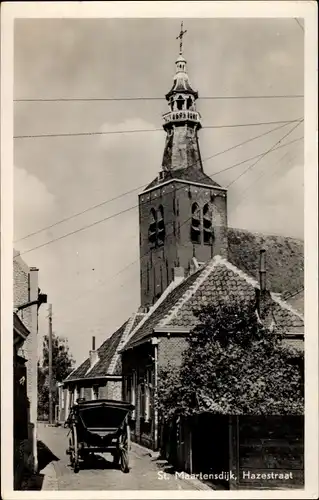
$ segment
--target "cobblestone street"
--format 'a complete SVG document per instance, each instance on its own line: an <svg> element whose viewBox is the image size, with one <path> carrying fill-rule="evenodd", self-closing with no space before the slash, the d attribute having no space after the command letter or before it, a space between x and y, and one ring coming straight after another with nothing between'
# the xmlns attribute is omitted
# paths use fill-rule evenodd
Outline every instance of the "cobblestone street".
<svg viewBox="0 0 319 500"><path fill-rule="evenodd" d="M206 490L211 488L197 481L180 479L169 473L162 474L167 468L168 464L151 457L148 450L132 443L130 455L130 472L126 474L122 473L119 469L115 469L110 455L97 455L93 463L82 466L79 472L75 474L69 464L69 457L65 452L68 440L67 436L68 430L60 427L51 427L44 424L39 424L39 440L50 449L57 459L50 462L41 472L44 476L42 490ZM159 478L165 475L165 479Z"/></svg>

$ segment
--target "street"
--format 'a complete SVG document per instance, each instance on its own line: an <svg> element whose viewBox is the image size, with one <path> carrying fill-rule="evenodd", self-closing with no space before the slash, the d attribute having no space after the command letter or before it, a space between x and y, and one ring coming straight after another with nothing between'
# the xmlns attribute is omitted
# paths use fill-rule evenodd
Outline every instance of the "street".
<svg viewBox="0 0 319 500"><path fill-rule="evenodd" d="M50 462L41 472L44 476L42 490L206 490L211 488L195 480L183 480L179 478L175 478L174 474L168 472L169 468L168 463L151 457L148 450L132 442L130 454L130 471L127 475L114 467L111 456L107 454L97 455L92 462L82 465L79 472L75 474L69 464L69 457L65 452L68 441L68 430L61 427L52 427L45 424L38 424L38 438L53 454Z"/></svg>

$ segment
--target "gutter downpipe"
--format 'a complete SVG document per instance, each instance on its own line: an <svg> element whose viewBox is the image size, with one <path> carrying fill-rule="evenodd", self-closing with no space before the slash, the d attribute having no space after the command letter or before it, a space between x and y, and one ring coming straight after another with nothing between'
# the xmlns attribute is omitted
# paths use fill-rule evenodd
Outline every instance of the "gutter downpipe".
<svg viewBox="0 0 319 500"><path fill-rule="evenodd" d="M158 449L158 419L157 398L158 374L158 339L156 338L152 338L152 343L154 346L154 398L155 402L154 409L154 443L155 451L159 450Z"/></svg>

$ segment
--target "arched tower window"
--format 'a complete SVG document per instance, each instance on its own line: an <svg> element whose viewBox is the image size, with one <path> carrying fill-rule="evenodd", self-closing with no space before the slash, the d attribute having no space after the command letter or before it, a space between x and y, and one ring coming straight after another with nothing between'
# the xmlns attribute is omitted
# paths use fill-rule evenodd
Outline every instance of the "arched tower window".
<svg viewBox="0 0 319 500"><path fill-rule="evenodd" d="M200 244L201 242L201 228L200 211L199 207L197 203L193 203L192 206L191 230L191 240L193 243Z"/></svg>
<svg viewBox="0 0 319 500"><path fill-rule="evenodd" d="M190 96L187 100L187 108L188 110L192 109L192 106L193 102Z"/></svg>
<svg viewBox="0 0 319 500"><path fill-rule="evenodd" d="M158 247L163 246L165 238L164 210L162 205L160 205L157 211L153 208L152 208L150 213L151 219L149 226L149 241L152 247Z"/></svg>
<svg viewBox="0 0 319 500"><path fill-rule="evenodd" d="M154 208L152 208L151 211L151 221L149 227L149 242L153 245L155 246L157 237L156 235L157 231L157 216L156 212Z"/></svg>
<svg viewBox="0 0 319 500"><path fill-rule="evenodd" d="M211 245L212 243L213 238L212 217L212 211L210 206L208 203L204 205L203 210L203 238L204 244L208 244Z"/></svg>
<svg viewBox="0 0 319 500"><path fill-rule="evenodd" d="M160 205L158 210L157 227L157 236L158 246L162 246L164 244L165 234L164 214L164 210L162 205Z"/></svg>

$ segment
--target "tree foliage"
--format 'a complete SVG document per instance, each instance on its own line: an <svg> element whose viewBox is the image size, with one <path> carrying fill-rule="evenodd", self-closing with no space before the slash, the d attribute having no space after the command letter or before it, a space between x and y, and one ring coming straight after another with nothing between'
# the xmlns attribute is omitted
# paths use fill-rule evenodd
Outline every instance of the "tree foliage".
<svg viewBox="0 0 319 500"><path fill-rule="evenodd" d="M74 361L70 352L66 339L53 333L52 338L52 383L53 405L58 404L58 397L57 384L65 379L73 369ZM38 414L42 417L49 414L49 339L47 335L45 335L43 340L42 361L43 362L38 364Z"/></svg>
<svg viewBox="0 0 319 500"><path fill-rule="evenodd" d="M176 414L187 415L206 410L222 414L262 414L266 415L277 414L302 414L304 402L303 395L303 355L282 343L284 333L276 328L272 329L267 328L260 323L253 304L223 302L216 307L205 307L196 313L199 322L190 334L180 370L170 365L160 373L157 404L160 414L166 417Z"/></svg>

